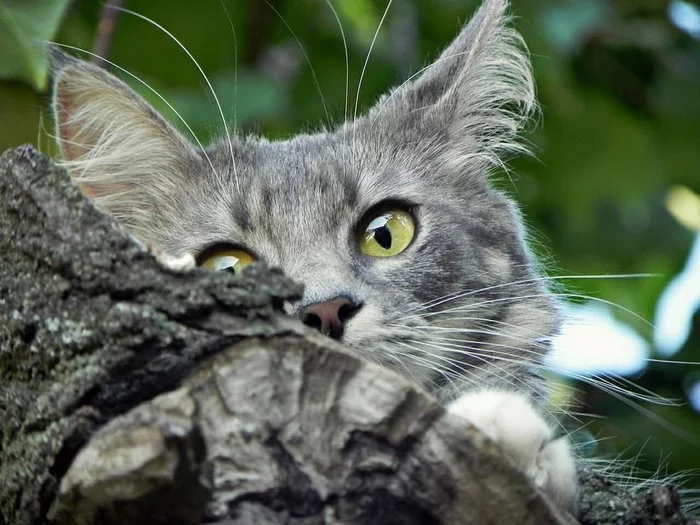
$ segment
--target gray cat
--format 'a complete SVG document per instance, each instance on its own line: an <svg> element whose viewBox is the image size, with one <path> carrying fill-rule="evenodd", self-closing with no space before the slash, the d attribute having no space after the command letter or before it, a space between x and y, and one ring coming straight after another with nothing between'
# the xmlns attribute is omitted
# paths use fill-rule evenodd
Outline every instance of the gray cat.
<svg viewBox="0 0 700 525"><path fill-rule="evenodd" d="M208 148L195 147L120 80L93 65L56 53L54 109L63 157L72 177L96 205L125 225L142 242L168 255L171 262L236 272L256 260L264 260L306 286L303 300L288 311L367 357L399 371L436 394L454 412L470 420L499 443L520 469L564 507L573 508L576 492L574 461L565 438L558 439L538 408L547 392L534 370L559 326L559 315L524 243L523 224L515 204L489 184L488 175L509 154L523 150L516 135L536 106L530 66L519 35L507 25L507 0L486 0L469 23L431 66L384 97L366 114L331 131L274 142L257 137L230 137Z"/></svg>

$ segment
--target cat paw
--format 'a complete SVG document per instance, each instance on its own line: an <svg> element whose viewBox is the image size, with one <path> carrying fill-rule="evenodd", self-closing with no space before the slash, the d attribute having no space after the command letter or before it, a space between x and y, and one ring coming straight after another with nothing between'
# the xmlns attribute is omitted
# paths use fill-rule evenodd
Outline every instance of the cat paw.
<svg viewBox="0 0 700 525"><path fill-rule="evenodd" d="M195 268L196 264L195 257L188 253L181 256L174 256L162 251L154 254L158 263L164 268L169 271L177 273L185 273Z"/></svg>
<svg viewBox="0 0 700 525"><path fill-rule="evenodd" d="M178 256L168 253L153 243L141 240L132 234L128 232L127 233L132 240L142 250L152 255L156 261L164 270L175 273L185 273L192 270L196 267L196 258L190 253L186 253L182 255Z"/></svg>
<svg viewBox="0 0 700 525"><path fill-rule="evenodd" d="M500 445L503 450L520 470L528 477L535 486L548 494L557 505L570 511L574 511L577 491L577 483L575 462L566 438L555 438L553 430L538 413L530 402L524 395L513 392L493 390L484 390L464 394L448 406L448 411L467 420Z"/></svg>
<svg viewBox="0 0 700 525"><path fill-rule="evenodd" d="M196 266L196 261L193 255L189 253L179 256L172 255L153 245L145 244L146 250L153 255L160 266L166 270L175 273L185 273L195 268Z"/></svg>

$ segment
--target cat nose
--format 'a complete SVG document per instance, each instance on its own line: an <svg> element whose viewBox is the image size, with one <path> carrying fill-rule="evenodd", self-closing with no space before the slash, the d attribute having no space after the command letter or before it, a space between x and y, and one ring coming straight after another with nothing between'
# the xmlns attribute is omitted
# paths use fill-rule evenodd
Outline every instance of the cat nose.
<svg viewBox="0 0 700 525"><path fill-rule="evenodd" d="M349 299L344 297L338 297L333 299L310 305L304 308L301 313L301 319L306 325L317 329L326 335L338 340L342 337L344 330L344 324L360 309L361 305L355 303Z"/></svg>

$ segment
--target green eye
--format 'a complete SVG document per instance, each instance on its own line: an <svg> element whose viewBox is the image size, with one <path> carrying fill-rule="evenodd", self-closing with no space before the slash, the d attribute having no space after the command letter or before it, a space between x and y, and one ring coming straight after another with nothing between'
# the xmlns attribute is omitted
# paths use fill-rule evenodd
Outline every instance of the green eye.
<svg viewBox="0 0 700 525"><path fill-rule="evenodd" d="M395 209L371 215L368 221L362 221L366 226L360 228L358 232L358 243L360 251L366 255L374 257L390 257L398 255L408 247L415 235L415 222L411 215L406 211Z"/></svg>
<svg viewBox="0 0 700 525"><path fill-rule="evenodd" d="M242 249L227 247L223 247L219 249L207 250L202 258L198 261L198 265L209 270L222 271L227 271L233 273L239 273L242 269L256 261L255 257L248 252Z"/></svg>

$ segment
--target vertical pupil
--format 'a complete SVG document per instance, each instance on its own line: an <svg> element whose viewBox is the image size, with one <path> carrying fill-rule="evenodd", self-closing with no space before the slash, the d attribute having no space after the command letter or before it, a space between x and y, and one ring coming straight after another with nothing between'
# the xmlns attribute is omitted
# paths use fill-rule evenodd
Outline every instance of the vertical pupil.
<svg viewBox="0 0 700 525"><path fill-rule="evenodd" d="M386 226L382 226L375 229L374 232L374 237L378 244L387 251L391 247L392 243L392 238L391 234L389 230Z"/></svg>

